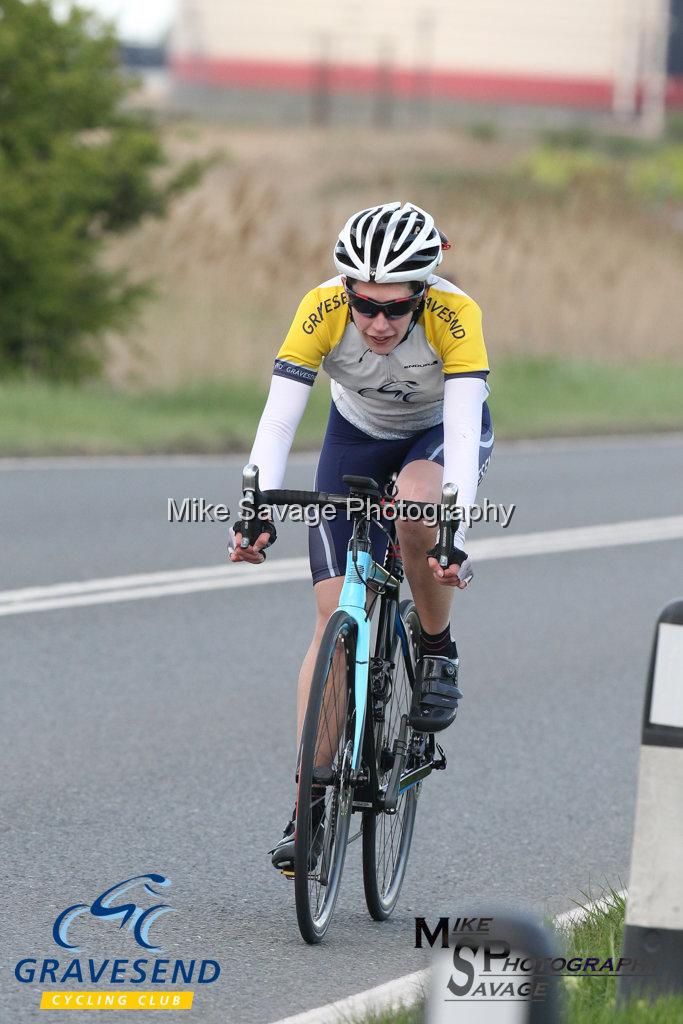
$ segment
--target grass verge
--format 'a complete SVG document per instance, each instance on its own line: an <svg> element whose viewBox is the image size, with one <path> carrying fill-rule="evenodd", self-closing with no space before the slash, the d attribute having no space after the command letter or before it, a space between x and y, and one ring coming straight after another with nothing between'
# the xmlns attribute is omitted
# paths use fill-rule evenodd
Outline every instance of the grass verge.
<svg viewBox="0 0 683 1024"><path fill-rule="evenodd" d="M683 997L670 997L651 1004L641 999L632 1000L626 1007L616 1007L617 982L615 977L604 977L587 980L576 977L563 979L565 986L565 1024L679 1024L683 1019ZM586 955L617 958L621 955L625 909L625 898L611 889L604 892L597 905L592 903L586 907L584 917L580 922L560 930L561 944L566 950L567 957Z"/></svg>
<svg viewBox="0 0 683 1024"><path fill-rule="evenodd" d="M590 978L571 977L563 979L564 987L563 1010L559 1024L679 1024L683 1019L683 997L670 997L651 1003L640 999L634 1000L624 1007L616 1007L616 979L612 977ZM596 903L586 905L582 921L558 927L558 945L566 957L594 956L603 959L619 957L622 946L625 906L625 901L621 894L609 888ZM424 1024L425 1004L420 1004L349 1020L348 1024Z"/></svg>
<svg viewBox="0 0 683 1024"><path fill-rule="evenodd" d="M246 451L251 445L267 393L262 386L243 382L209 383L172 391L151 391L135 395L98 386L78 387L9 380L0 385L0 455L90 454ZM491 376L491 404L498 439L683 428L683 365L642 364L626 367L538 358L519 358L500 361ZM329 403L329 388L324 374L316 385L295 441L299 449L315 449L322 439Z"/></svg>

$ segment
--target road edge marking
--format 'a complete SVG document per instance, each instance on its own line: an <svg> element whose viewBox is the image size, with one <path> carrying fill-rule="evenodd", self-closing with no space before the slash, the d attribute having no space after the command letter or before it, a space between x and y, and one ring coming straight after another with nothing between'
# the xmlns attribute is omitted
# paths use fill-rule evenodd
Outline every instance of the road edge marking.
<svg viewBox="0 0 683 1024"><path fill-rule="evenodd" d="M232 563L159 572L20 588L0 592L0 617L58 609L145 599L306 579L309 575L308 558L276 559L257 569ZM598 524L587 527L577 527L475 540L467 545L474 562L560 553L683 539L683 515L651 519Z"/></svg>

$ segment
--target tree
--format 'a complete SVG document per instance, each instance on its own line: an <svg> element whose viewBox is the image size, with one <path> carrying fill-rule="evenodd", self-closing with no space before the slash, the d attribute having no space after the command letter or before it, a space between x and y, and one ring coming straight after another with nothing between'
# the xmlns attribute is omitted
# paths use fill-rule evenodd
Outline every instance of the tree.
<svg viewBox="0 0 683 1024"><path fill-rule="evenodd" d="M52 378L79 378L97 371L101 364L101 336L104 329L123 325L149 288L128 281L125 274L108 271L98 264L98 254L109 234L125 230L149 213L161 214L175 185L163 188L154 181L153 171L165 162L158 132L144 116L122 110L122 102L131 87L119 68L118 46L111 29L83 10L71 7L64 18L58 18L48 0L0 0L0 366L6 371L26 371Z"/></svg>

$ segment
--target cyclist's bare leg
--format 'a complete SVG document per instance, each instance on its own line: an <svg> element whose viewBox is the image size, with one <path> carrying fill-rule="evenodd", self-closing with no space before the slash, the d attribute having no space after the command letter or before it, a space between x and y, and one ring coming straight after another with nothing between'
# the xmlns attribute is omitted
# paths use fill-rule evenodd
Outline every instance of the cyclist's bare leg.
<svg viewBox="0 0 683 1024"><path fill-rule="evenodd" d="M454 589L438 584L426 559L426 551L434 545L436 538L436 527L427 527L423 523L397 519L396 528L406 575L423 629L430 634L437 634L443 631L449 622ZM427 460L416 460L403 467L397 479L397 497L425 502L440 502L443 476L443 467Z"/></svg>
<svg viewBox="0 0 683 1024"><path fill-rule="evenodd" d="M316 619L314 635L304 658L299 675L297 699L297 748L300 740L313 673L320 643L327 621L337 607L343 583L343 576L322 580L314 585L314 593L316 601Z"/></svg>
<svg viewBox="0 0 683 1024"><path fill-rule="evenodd" d="M315 664L322 636L328 620L337 608L344 579L341 575L320 581L313 586L316 600L316 621L314 635L303 661L299 675L297 701L297 748L300 741ZM328 723L327 735L320 737L316 761L320 765L329 764L334 756L345 719L345 699L346 695L340 686L328 691L328 701L333 701L325 710L323 717ZM338 664L332 667L340 681L343 677L340 651ZM373 595L368 594L369 602Z"/></svg>

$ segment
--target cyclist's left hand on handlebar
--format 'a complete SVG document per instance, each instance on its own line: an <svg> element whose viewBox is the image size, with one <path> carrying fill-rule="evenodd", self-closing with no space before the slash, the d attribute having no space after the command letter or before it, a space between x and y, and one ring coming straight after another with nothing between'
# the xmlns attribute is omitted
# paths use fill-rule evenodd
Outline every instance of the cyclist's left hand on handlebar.
<svg viewBox="0 0 683 1024"><path fill-rule="evenodd" d="M231 526L229 530L228 549L230 560L234 562L244 561L254 564L259 564L266 560L266 555L263 549L274 543L277 535L275 529L271 524L261 533L253 544L246 547L241 547L242 535L239 529L241 525L239 521L235 523L236 530Z"/></svg>
<svg viewBox="0 0 683 1024"><path fill-rule="evenodd" d="M228 545L229 557L232 562L246 561L254 564L258 564L264 561L266 557L262 550L269 540L268 534L264 533L259 536L254 544L246 548L240 546L242 537L242 533L234 533L231 528Z"/></svg>
<svg viewBox="0 0 683 1024"><path fill-rule="evenodd" d="M437 582L442 585L462 589L467 587L473 576L472 564L469 558L461 565L455 563L444 569L440 567L436 558L429 556L428 563Z"/></svg>

